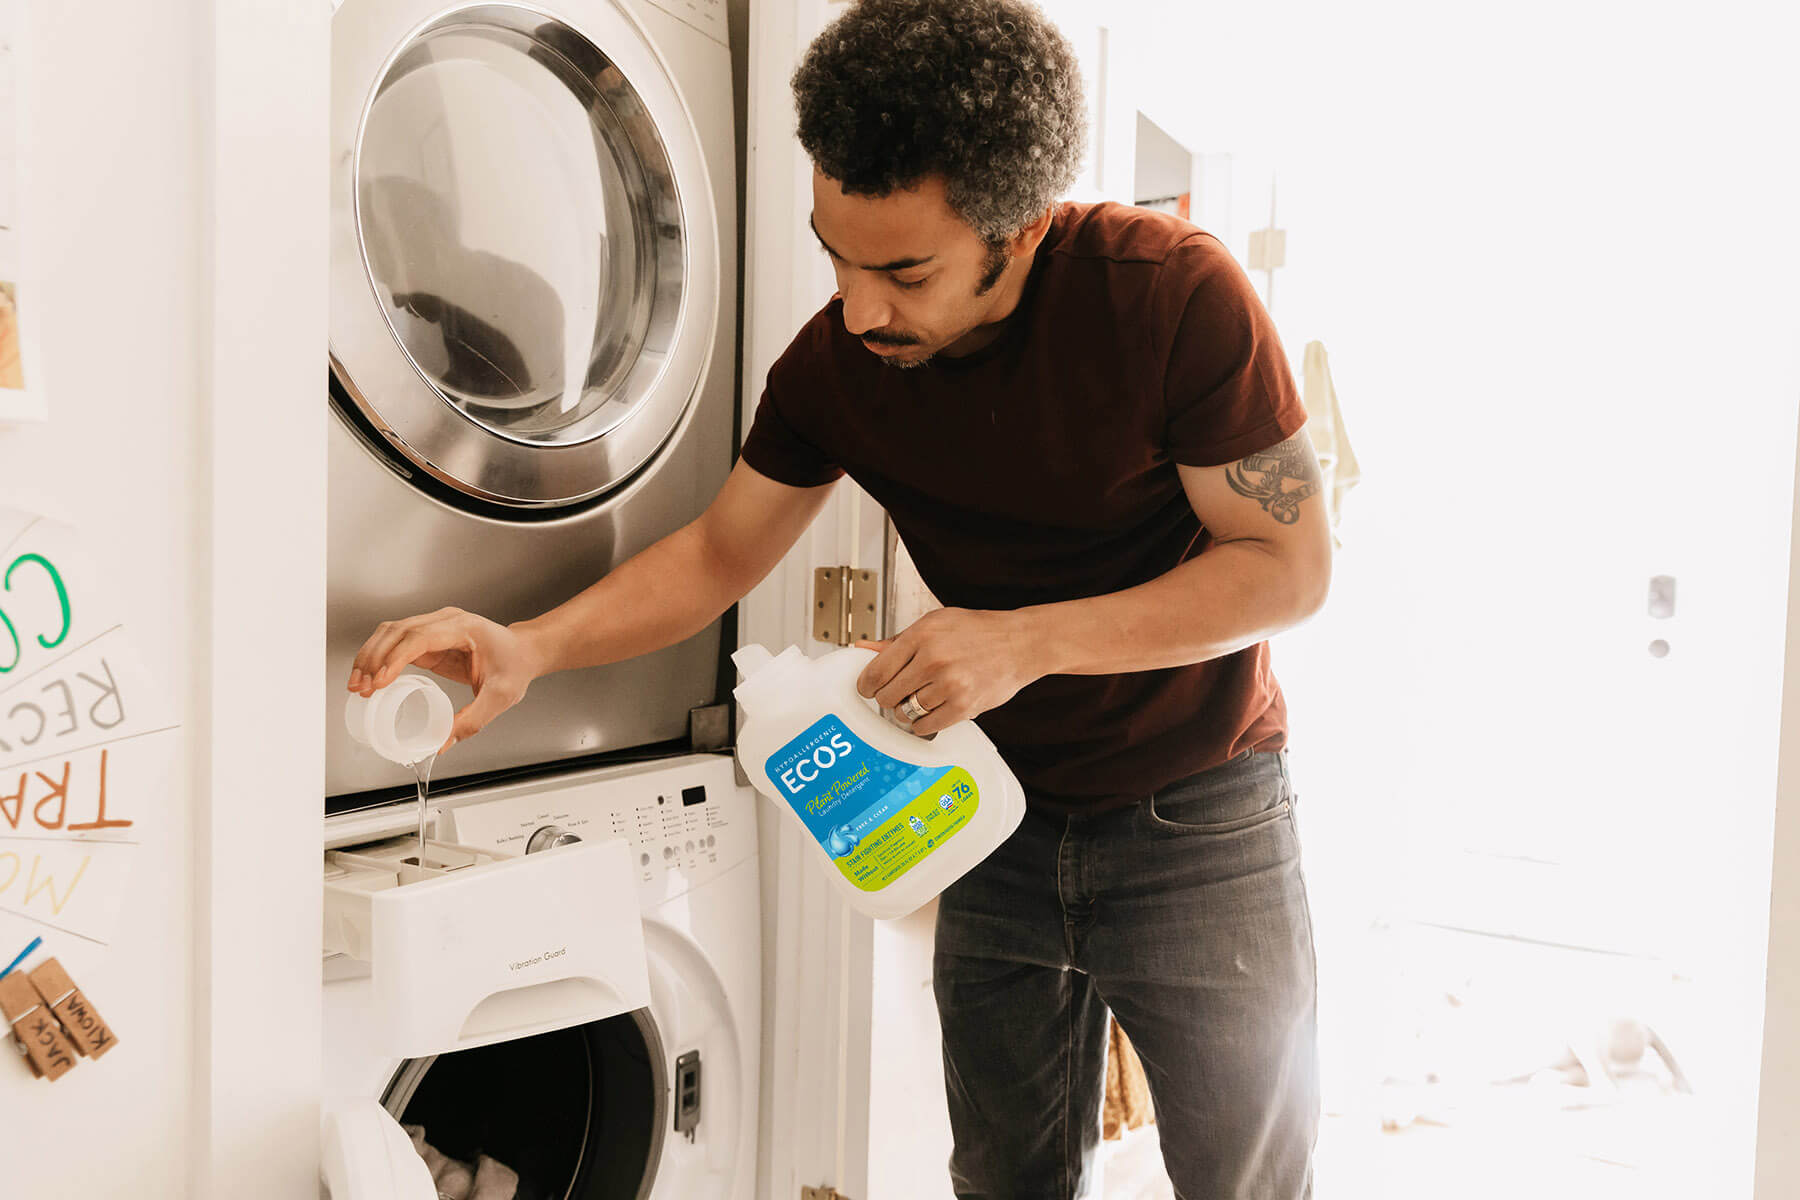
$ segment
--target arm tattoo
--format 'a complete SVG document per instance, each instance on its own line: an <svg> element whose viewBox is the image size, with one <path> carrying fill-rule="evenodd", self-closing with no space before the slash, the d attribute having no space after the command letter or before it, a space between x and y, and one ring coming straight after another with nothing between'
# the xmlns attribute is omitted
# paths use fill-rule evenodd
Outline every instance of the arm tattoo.
<svg viewBox="0 0 1800 1200"><path fill-rule="evenodd" d="M1260 503L1262 508L1282 524L1293 524L1298 520L1299 504L1319 490L1321 478L1313 459L1305 453L1300 440L1308 435L1302 432L1282 443L1246 457L1228 467L1225 477L1233 490Z"/></svg>

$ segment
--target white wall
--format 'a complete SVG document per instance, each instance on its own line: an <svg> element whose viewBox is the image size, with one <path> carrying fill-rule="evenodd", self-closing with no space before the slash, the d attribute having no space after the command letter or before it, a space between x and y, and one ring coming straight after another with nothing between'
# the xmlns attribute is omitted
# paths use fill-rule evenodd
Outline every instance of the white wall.
<svg viewBox="0 0 1800 1200"><path fill-rule="evenodd" d="M103 24L77 6L33 3L17 52L31 57L30 128L22 143L21 224L32 254L35 287L20 299L41 305L42 374L50 388L50 423L0 430L0 501L50 514L75 526L110 584L128 634L153 674L164 681L188 731L161 820L142 819L141 859L105 965L78 981L121 1038L114 1052L50 1085L30 1078L9 1052L0 1058L0 1112L5 1112L6 1192L23 1196L117 1195L120 1162L131 1163L136 1195L185 1196L191 1129L194 981L195 795L207 770L204 748L191 733L207 701L194 650L205 643L205 579L197 570L204 535L203 496L191 484L203 472L200 421L203 293L199 108L204 94L203 5L119 6ZM71 1129L107 1129L109 1154L80 1153Z"/></svg>
<svg viewBox="0 0 1800 1200"><path fill-rule="evenodd" d="M28 0L20 51L32 57L20 200L22 228L33 259L50 422L0 430L0 501L48 513L75 526L108 579L132 642L179 709L185 742L159 819L141 821L141 855L108 956L80 982L121 1038L114 1052L52 1084L31 1080L7 1053L0 1065L5 1195L107 1197L312 1196L317 1069L317 855L322 743L315 666L323 625L324 129L328 6L295 0L81 4Z"/></svg>

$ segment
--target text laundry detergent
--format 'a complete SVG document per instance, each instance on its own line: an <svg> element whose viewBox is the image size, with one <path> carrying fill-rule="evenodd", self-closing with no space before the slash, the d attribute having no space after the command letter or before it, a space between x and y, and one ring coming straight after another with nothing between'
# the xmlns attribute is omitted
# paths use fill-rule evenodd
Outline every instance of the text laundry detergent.
<svg viewBox="0 0 1800 1200"><path fill-rule="evenodd" d="M987 737L970 721L963 721L925 740L889 723L856 691L856 679L876 652L852 647L812 660L793 645L775 658L761 645L746 645L732 656L745 678L734 693L746 713L737 748L738 760L756 787L803 827L809 844L818 846L825 869L853 907L875 918L891 919L912 913L989 855L1017 828L1026 810L1022 789Z"/></svg>

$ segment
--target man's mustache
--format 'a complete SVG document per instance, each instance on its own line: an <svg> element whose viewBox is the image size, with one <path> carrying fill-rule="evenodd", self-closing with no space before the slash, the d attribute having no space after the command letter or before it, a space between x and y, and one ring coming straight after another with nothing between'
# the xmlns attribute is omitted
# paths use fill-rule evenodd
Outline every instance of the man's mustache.
<svg viewBox="0 0 1800 1200"><path fill-rule="evenodd" d="M920 345L920 339L912 335L883 333L876 331L872 331L861 336L861 340L868 344L898 347Z"/></svg>

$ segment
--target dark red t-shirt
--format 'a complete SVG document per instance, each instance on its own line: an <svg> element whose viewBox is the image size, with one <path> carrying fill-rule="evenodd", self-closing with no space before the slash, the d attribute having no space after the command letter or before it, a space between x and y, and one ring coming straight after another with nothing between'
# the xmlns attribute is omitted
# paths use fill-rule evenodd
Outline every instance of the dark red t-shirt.
<svg viewBox="0 0 1800 1200"><path fill-rule="evenodd" d="M811 318L772 368L741 458L770 479L795 486L824 485L846 472L889 512L926 585L948 607L1006 610L1115 592L1157 578L1210 544L1181 485L1175 465L1220 466L1282 442L1301 428L1307 418L1275 328L1243 271L1217 239L1178 218L1118 204L1060 204L1036 258L1020 304L997 339L973 354L903 370L886 365L845 330L837 299ZM977 718L1037 805L1066 811L1121 806L1251 748L1273 750L1286 743L1286 708L1263 643L1219 659L1176 668L1107 675L1054 675L1029 684L1007 703Z"/></svg>

